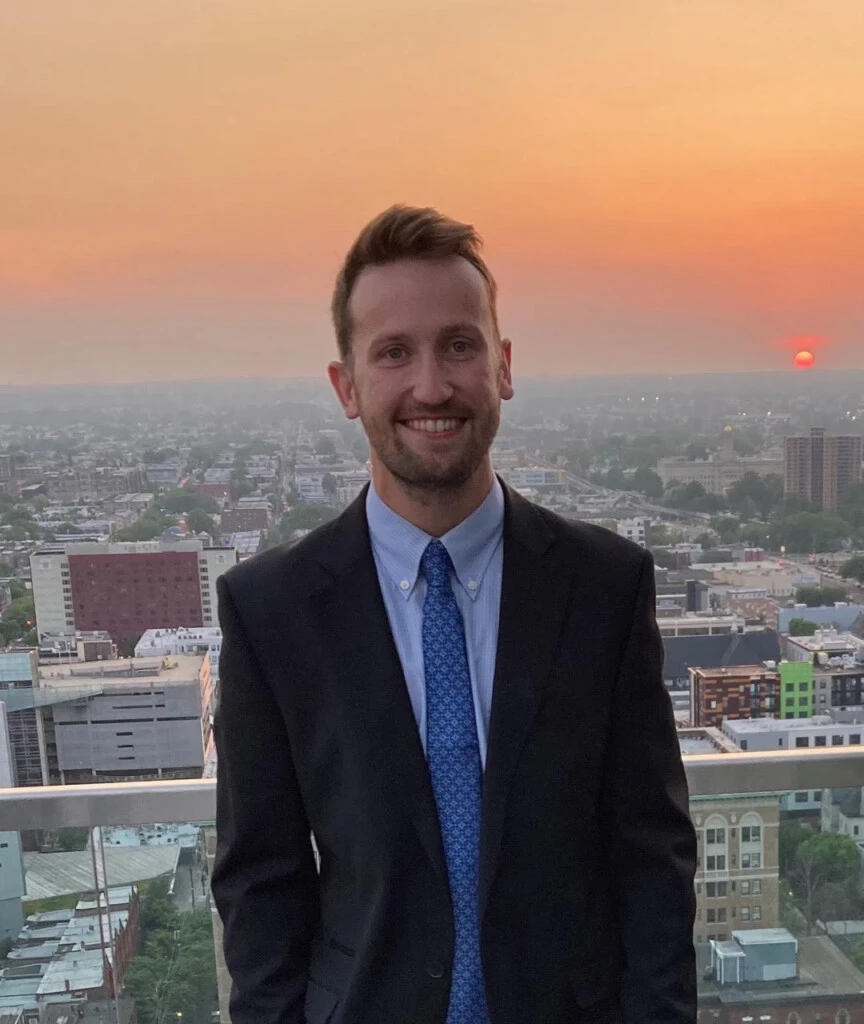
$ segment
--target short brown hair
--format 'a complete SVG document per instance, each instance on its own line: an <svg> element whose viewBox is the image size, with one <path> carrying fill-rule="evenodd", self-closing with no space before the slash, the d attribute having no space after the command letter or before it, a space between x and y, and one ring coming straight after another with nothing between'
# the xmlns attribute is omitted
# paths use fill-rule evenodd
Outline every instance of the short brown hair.
<svg viewBox="0 0 864 1024"><path fill-rule="evenodd" d="M486 282L494 326L497 334L497 314L496 309L497 285L481 255L482 240L473 227L444 216L435 209L394 205L366 225L350 248L337 277L331 308L340 356L344 361L350 356L352 328L349 306L351 296L357 280L364 269L405 259L426 259L433 260L460 257L466 260L480 272Z"/></svg>

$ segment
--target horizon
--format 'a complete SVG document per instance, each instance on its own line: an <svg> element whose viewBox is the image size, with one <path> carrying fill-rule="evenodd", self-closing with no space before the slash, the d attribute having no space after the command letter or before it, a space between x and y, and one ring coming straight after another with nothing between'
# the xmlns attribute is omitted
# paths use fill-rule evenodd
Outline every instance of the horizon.
<svg viewBox="0 0 864 1024"><path fill-rule="evenodd" d="M149 378L187 379L203 365L227 375L311 376L335 349L327 307L338 265L361 225L393 201L429 205L478 227L500 289L500 318L525 375L607 374L626 364L630 373L772 372L790 367L796 337L813 340L819 369L864 369L864 203L861 198L864 138L850 127L864 121L863 25L857 0L825 0L818 8L777 0L737 6L714 0L689 8L670 0L623 0L586 10L565 0L498 4L494 19L479 0L444 9L426 0L408 8L394 0L326 8L303 0L289 9L273 0L226 0L202 6L143 0L108 7L97 0L6 7L0 41L4 161L0 170L0 338L4 343L3 384L106 383Z"/></svg>

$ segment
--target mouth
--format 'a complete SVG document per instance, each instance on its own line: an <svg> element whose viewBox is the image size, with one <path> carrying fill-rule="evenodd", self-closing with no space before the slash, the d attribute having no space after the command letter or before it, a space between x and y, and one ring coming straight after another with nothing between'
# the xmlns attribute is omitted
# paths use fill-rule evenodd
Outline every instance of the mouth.
<svg viewBox="0 0 864 1024"><path fill-rule="evenodd" d="M451 417L449 418L420 418L403 420L399 421L402 426L411 431L426 437L445 438L456 436L467 421L465 418Z"/></svg>

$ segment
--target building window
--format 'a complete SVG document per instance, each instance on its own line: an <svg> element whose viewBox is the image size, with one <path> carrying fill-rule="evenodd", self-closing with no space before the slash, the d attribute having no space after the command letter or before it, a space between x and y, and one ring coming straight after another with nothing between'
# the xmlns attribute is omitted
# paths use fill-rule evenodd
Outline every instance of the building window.
<svg viewBox="0 0 864 1024"><path fill-rule="evenodd" d="M761 842L761 826L743 826L741 832L741 839L742 843L748 843L752 842L756 843Z"/></svg>
<svg viewBox="0 0 864 1024"><path fill-rule="evenodd" d="M832 735L832 746L843 745L843 735Z"/></svg>
<svg viewBox="0 0 864 1024"><path fill-rule="evenodd" d="M751 920L756 921L761 921L761 905L756 905L751 908Z"/></svg>
<svg viewBox="0 0 864 1024"><path fill-rule="evenodd" d="M850 734L849 741L851 745L860 745L861 741L861 734Z"/></svg>
<svg viewBox="0 0 864 1024"><path fill-rule="evenodd" d="M827 744L827 737L823 736L816 736L815 739L815 747L825 747Z"/></svg>
<svg viewBox="0 0 864 1024"><path fill-rule="evenodd" d="M750 912L748 907L741 907L741 918L742 922L749 922L750 918Z"/></svg>
<svg viewBox="0 0 864 1024"><path fill-rule="evenodd" d="M809 737L797 737L795 742L796 748L805 748L810 746Z"/></svg>
<svg viewBox="0 0 864 1024"><path fill-rule="evenodd" d="M794 798L796 803L804 803L808 802L809 796L809 792L796 792Z"/></svg>
<svg viewBox="0 0 864 1024"><path fill-rule="evenodd" d="M708 882L706 885L706 894L707 898L716 898L716 883L712 882Z"/></svg>
<svg viewBox="0 0 864 1024"><path fill-rule="evenodd" d="M716 923L716 910L712 908L709 908L706 913L707 923Z"/></svg>
<svg viewBox="0 0 864 1024"><path fill-rule="evenodd" d="M810 699L807 695L803 697L800 697L798 702L800 706L806 706L810 704Z"/></svg>
<svg viewBox="0 0 864 1024"><path fill-rule="evenodd" d="M716 829L706 829L706 842L710 845L725 844L725 828L720 828Z"/></svg>
<svg viewBox="0 0 864 1024"><path fill-rule="evenodd" d="M740 890L742 895L749 895L751 883L747 880L741 880L741 888Z"/></svg>
<svg viewBox="0 0 864 1024"><path fill-rule="evenodd" d="M726 908L720 907L717 911L717 923L725 923L727 919L727 915Z"/></svg>
<svg viewBox="0 0 864 1024"><path fill-rule="evenodd" d="M751 883L751 893L755 895L756 894L761 894L761 880L753 880Z"/></svg>
<svg viewBox="0 0 864 1024"><path fill-rule="evenodd" d="M716 870L721 871L726 869L726 859L724 855L714 856L707 856L707 870L712 871Z"/></svg>

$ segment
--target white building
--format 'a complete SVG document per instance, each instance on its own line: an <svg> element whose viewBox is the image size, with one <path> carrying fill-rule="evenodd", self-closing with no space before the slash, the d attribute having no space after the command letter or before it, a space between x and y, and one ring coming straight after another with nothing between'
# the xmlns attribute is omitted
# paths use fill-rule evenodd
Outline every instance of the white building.
<svg viewBox="0 0 864 1024"><path fill-rule="evenodd" d="M207 652L210 661L211 677L214 683L218 682L219 659L222 643L222 631L219 625L199 628L148 629L141 637L134 650L136 658L161 658L183 654L197 654Z"/></svg>
<svg viewBox="0 0 864 1024"><path fill-rule="evenodd" d="M626 538L636 543L641 547L647 548L650 534L651 519L645 518L633 518L635 519L618 520L616 526L618 535Z"/></svg>

